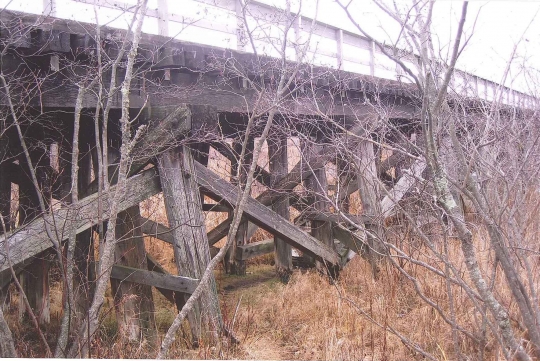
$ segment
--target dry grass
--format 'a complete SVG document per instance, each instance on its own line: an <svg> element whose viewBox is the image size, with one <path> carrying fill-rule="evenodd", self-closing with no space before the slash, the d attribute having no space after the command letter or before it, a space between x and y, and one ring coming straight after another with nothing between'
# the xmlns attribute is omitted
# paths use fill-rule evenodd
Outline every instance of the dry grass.
<svg viewBox="0 0 540 361"><path fill-rule="evenodd" d="M379 281L373 281L368 263L357 256L347 266L337 282L333 284L315 271L295 271L288 285L281 284L274 276L273 267L264 261L249 264L247 277L225 275L220 268L216 271L224 319L237 335L241 342L236 348L225 344L218 347L203 343L199 349L191 350L188 346L187 327L179 336L170 358L318 359L399 360L423 359L387 329L391 327L442 361L456 359L451 329L434 309L421 300L411 282L392 267L386 267ZM94 356L109 358L150 358L155 356L157 344L130 344L119 337L110 293L103 311L101 336L94 346ZM404 269L418 280L424 295L432 300L448 315L448 287L443 279L424 269L410 264L405 264ZM12 306L6 314L15 336L20 354L27 357L44 356L32 328L28 323L20 324L17 320L17 296L14 292ZM456 317L462 327L472 332L480 331L482 319L465 293L454 285ZM175 308L159 294L154 292L157 328L161 338L176 314ZM52 324L44 328L49 339L53 345L60 314L61 292L57 283L52 290ZM173 272L174 266L170 246L147 239L147 250ZM482 267L488 275L494 257L488 250L483 231L478 231L474 236ZM515 316L517 311L505 287L502 275L496 274L495 284L500 285L496 294ZM461 334L458 347L461 352L477 360L480 346ZM450 240L449 251L454 263L467 279L458 242ZM499 351L488 333L484 359L494 359ZM420 247L417 258L438 266L424 247Z"/></svg>
<svg viewBox="0 0 540 361"><path fill-rule="evenodd" d="M478 338L482 337L483 321L481 314L461 287L452 284L453 299L449 297L446 280L423 267L407 261L395 259L409 277L390 266L384 267L379 281L373 280L369 264L358 256L348 264L337 282L333 283L315 271L295 271L288 285L281 284L273 274L273 254L248 261L248 274L244 277L225 275L220 267L215 273L219 289L224 320L241 341L239 345L231 346L226 343L216 346L203 341L199 349L189 349L187 326L183 328L169 356L173 358L192 359L218 358L261 359L394 360L423 360L422 355L412 349L410 344L397 337L396 333L416 344L440 360L457 360L456 350L473 359L502 359L499 348L487 330L485 344L480 345L461 333L455 346L451 329L436 309L430 306L419 296L419 291L451 319L450 300L455 308L455 318L463 329ZM107 358L155 358L159 339L152 343L127 343L119 334L110 289L103 309L100 335L93 347L93 356ZM527 337L520 330L516 308L501 272L496 272L493 281L489 278L493 271L494 257L487 242L487 234L479 227L473 235L480 265L487 280L494 283L497 297L510 312L519 337ZM6 316L16 339L19 355L26 357L41 357L43 353L35 332L28 322L19 324L17 312L18 296L14 290ZM444 266L429 248L405 226L393 225L387 228L395 244L419 261L444 272ZM147 251L171 273L176 273L172 246L147 236L145 242ZM159 338L163 336L176 314L175 307L154 290L155 316ZM63 304L60 284L56 282L51 289L52 323L43 329L53 347ZM162 196L156 196L140 204L143 216L167 225ZM450 238L448 242L448 256L460 276L469 283L458 240ZM211 155L211 168L227 179L231 163L214 151ZM206 213L206 226L210 229L226 218L227 213ZM443 240L440 229L435 228L430 232L436 252L443 253ZM359 197L356 191L351 197L350 212L356 215L362 211ZM290 170L298 157L297 143L290 139ZM271 237L260 229L251 241L256 241ZM536 242L538 231L530 230L532 242ZM265 190L260 185L254 189L254 196ZM268 159L262 159L258 164L267 168ZM540 275L537 261L533 271ZM335 175L328 180L332 183L337 179ZM299 215L292 211L291 219ZM411 279L417 282L417 289Z"/></svg>

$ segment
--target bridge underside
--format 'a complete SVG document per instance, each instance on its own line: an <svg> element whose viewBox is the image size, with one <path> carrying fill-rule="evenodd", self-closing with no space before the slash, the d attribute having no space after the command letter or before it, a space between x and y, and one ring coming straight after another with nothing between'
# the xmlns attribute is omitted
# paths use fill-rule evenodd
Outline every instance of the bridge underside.
<svg viewBox="0 0 540 361"><path fill-rule="evenodd" d="M124 197L117 198L116 189L122 141L121 125L122 99L119 92L98 99L101 85L110 84L111 70L98 74L104 78L96 83L94 40L85 26L60 20L35 27L6 46L1 67L7 83L0 87L0 112L3 118L0 140L0 209L7 232L0 236L0 287L5 288L12 279L12 271L25 276L27 292L45 293L34 285L47 283L47 272L42 272L36 280L27 275L39 267L45 270L52 247L67 241L69 228L76 226L82 282L91 282L95 274L93 239L113 209L119 214L116 237L127 241L119 242L118 259L110 276L121 294L126 283L155 287L180 308L186 300L178 295L192 293L201 274L179 268L179 275L171 275L144 251L143 233L176 246L184 238L184 223L213 212L226 212L230 216L210 230L198 223L205 245L198 244L210 258L218 241L227 236L247 171L237 169L251 160L255 146L270 115L275 122L254 173L258 191L245 201L244 215L227 261L235 273L245 272L245 260L258 255L275 252L277 271L284 278L292 271L292 246L333 274L342 266L348 249L363 255L370 246L363 230L395 214L396 205L416 183L426 167L420 156L416 161L384 150L386 144L415 139L418 129L411 89L403 84L324 69L302 68L287 94L274 103L276 60L255 61L255 56L146 36L143 40L130 93L129 112L133 130L145 128L134 142ZM138 204L163 191L170 227L142 217ZM372 202L382 210L378 216L350 210L349 200L352 193L371 194L381 181L387 188L387 195L361 199L362 205ZM81 109L78 143L78 201L72 205L72 162L75 109ZM107 143L110 189L98 191L99 161L104 149L98 143ZM4 11L0 15L4 25L16 20L31 25L37 18ZM274 237L254 243L250 240L259 226ZM373 125L382 117L390 119L395 129L380 129ZM11 27L0 31L4 43L15 37ZM112 59L118 51L118 44L111 42L106 50ZM114 38L114 30L103 29L102 39ZM103 131L105 107L107 111L107 135ZM121 66L117 72L118 82L125 78ZM178 198L193 199L182 206ZM213 156L225 164L220 170Z"/></svg>

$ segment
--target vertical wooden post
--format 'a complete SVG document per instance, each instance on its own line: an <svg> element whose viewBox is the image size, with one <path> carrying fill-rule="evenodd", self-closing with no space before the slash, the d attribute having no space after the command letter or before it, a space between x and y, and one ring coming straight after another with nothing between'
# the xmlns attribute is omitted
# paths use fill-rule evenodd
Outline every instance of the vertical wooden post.
<svg viewBox="0 0 540 361"><path fill-rule="evenodd" d="M42 14L47 16L51 16L53 17L57 16L57 11L56 0L43 0L43 9Z"/></svg>
<svg viewBox="0 0 540 361"><path fill-rule="evenodd" d="M174 252L179 275L200 279L210 261L210 253L199 191L196 183L186 170L193 168L193 159L190 149L184 146L181 150L170 150L159 156L158 167L169 225L172 231ZM215 282L212 278L203 296L199 300L197 307L188 316L193 342L197 344L203 333L210 332L213 337L216 331L221 332L222 322ZM186 295L185 300L190 296Z"/></svg>
<svg viewBox="0 0 540 361"><path fill-rule="evenodd" d="M20 276L20 282L29 302L30 306L41 324L46 324L50 322L49 274L49 261L45 259L48 253L44 252L37 257L31 264L23 269ZM25 174L20 177L19 182L19 226L29 222L37 216L39 212L39 202L37 192L29 174L28 165L24 157L20 157L19 161L21 165L21 169ZM23 318L26 312L26 308L22 297L20 297L19 310L19 318ZM36 165L41 157L32 153L32 157Z"/></svg>
<svg viewBox="0 0 540 361"><path fill-rule="evenodd" d="M338 199L340 210L345 213L350 213L350 196L348 193L349 184L351 181L352 173L351 175L350 163L346 160L342 158L338 158L337 162L339 193L335 195L337 200Z"/></svg>
<svg viewBox="0 0 540 361"><path fill-rule="evenodd" d="M113 291L117 313L117 319L120 329L129 340L140 340L142 334L152 341L156 335L154 315L154 307L151 287L126 281L120 282L111 278L111 283ZM119 213L116 225L116 235L117 243L115 251L115 259L117 264L142 269L148 269L147 260L143 236L140 223L140 210L138 205Z"/></svg>
<svg viewBox="0 0 540 361"><path fill-rule="evenodd" d="M168 4L168 0L158 0L158 5L157 9L158 13L158 35L165 36L169 36L169 17Z"/></svg>
<svg viewBox="0 0 540 361"><path fill-rule="evenodd" d="M268 138L269 167L271 179L270 180L272 188L281 178L287 174L288 168L287 137L283 136ZM292 247L282 239L278 237L274 236L274 241L275 253L274 253L276 272L282 282L288 282L292 271ZM276 213L289 220L290 216L289 205L289 196L283 196L276 202L272 204L272 208ZM280 192L279 188L274 191Z"/></svg>
<svg viewBox="0 0 540 361"><path fill-rule="evenodd" d="M246 275L246 266L245 261L235 259L237 245L238 246L246 245L249 239L248 230L249 223L246 218L243 218L235 237L235 241L231 246L228 253L228 257L226 266L226 270L231 274L242 275ZM246 147L245 156L243 160L241 161L242 167L239 172L239 178L232 182L243 186L247 178L247 174L252 160L254 145L254 138L249 138ZM236 139L233 143L233 149L236 155L240 155L242 150L242 142ZM234 178L237 173L239 164L234 161L231 165L231 173Z"/></svg>
<svg viewBox="0 0 540 361"><path fill-rule="evenodd" d="M380 214L379 193L379 184L377 178L376 157L372 143L367 141L362 141L358 144L357 153L358 183L359 194L362 204L363 215L367 216L370 220L365 222L365 226L367 231L367 240L369 248L368 255L371 264L374 277L377 278L379 271L379 261L386 252L383 243L380 241L383 236L382 226L378 218Z"/></svg>
<svg viewBox="0 0 540 361"><path fill-rule="evenodd" d="M6 168L6 164L0 162L0 213L5 225L7 231L10 229L10 224L11 202L11 180L8 176L8 172ZM0 222L0 234L4 233Z"/></svg>
<svg viewBox="0 0 540 361"><path fill-rule="evenodd" d="M237 26L236 30L237 40L237 50L242 51L246 51L246 46L248 42L248 38L245 27L244 22L242 4L240 0L235 0L234 5L235 3L235 9L237 20Z"/></svg>
<svg viewBox="0 0 540 361"><path fill-rule="evenodd" d="M341 29L336 29L335 31L337 47L336 46L337 63L337 67L338 69L342 69L343 65L343 30Z"/></svg>
<svg viewBox="0 0 540 361"><path fill-rule="evenodd" d="M375 65L376 67L375 60L376 62L375 56L376 50L376 46L374 41L369 41L370 47L369 49L370 53L370 74L371 76L375 76Z"/></svg>
<svg viewBox="0 0 540 361"><path fill-rule="evenodd" d="M319 212L329 212L329 204L326 198L328 195L328 184L324 165L321 167L314 167L311 169L312 175L304 181L305 186L308 191L311 206L315 214ZM331 223L325 221L311 220L311 234L321 242L333 248L334 248L333 235ZM309 160L311 158L310 154L320 149L321 145L317 144L304 144L304 153ZM317 260L316 265L318 269L324 272L326 271L326 266L318 261Z"/></svg>

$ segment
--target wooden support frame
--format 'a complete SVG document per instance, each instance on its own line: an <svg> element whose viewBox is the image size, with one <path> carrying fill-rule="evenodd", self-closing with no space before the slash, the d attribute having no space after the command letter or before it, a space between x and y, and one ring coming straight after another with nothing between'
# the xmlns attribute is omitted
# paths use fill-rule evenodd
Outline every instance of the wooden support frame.
<svg viewBox="0 0 540 361"><path fill-rule="evenodd" d="M332 265L339 265L339 255L331 248L322 244L305 232L301 230L268 208L263 204L252 198L248 198L244 212L248 218L259 226L274 234L278 235L297 248L314 256L320 260L327 262ZM238 189L224 180L207 168L195 162L194 166L190 174L201 187L202 187L218 201L223 200L230 204L234 204L236 200Z"/></svg>
<svg viewBox="0 0 540 361"><path fill-rule="evenodd" d="M328 197L328 184L326 174L325 163L314 165L308 161L307 167L312 171L311 176L306 178L304 182L305 187L308 192L308 201L310 208L316 212L327 213L330 208L329 202L326 198ZM311 234L322 243L334 249L334 244L332 232L332 227L330 222L323 220L318 220L311 216ZM319 153L322 146L316 143L316 140L302 143L303 153L308 155L308 159L315 158L309 155L313 152ZM316 265L319 270L323 272L325 271L324 265L317 262Z"/></svg>
<svg viewBox="0 0 540 361"><path fill-rule="evenodd" d="M120 283L117 277L111 277L111 286L114 297L118 323L121 331L132 341L140 340L142 334L145 338L152 339L156 337L155 329L154 306L151 286L144 282L131 282L129 276ZM115 266L126 267L131 269L148 268L145 246L140 224L140 212L139 205L135 205L117 214L116 230Z"/></svg>
<svg viewBox="0 0 540 361"><path fill-rule="evenodd" d="M50 248L52 244L45 231L45 222L55 222L57 229L65 229L75 213L77 217L76 224L78 233L97 224L97 193L80 200L76 211L67 206L56 210L50 214L39 217L27 225L13 230L6 235L0 236L0 277L9 273L9 262L14 267ZM126 197L120 200L117 207L120 212L160 192L161 189L156 169L151 168L138 175L128 178L126 186ZM114 198L109 196L115 193L117 186L112 186L108 193L103 193L103 207L104 219L108 219L110 207L110 201ZM60 235L60 242L66 239L68 235ZM10 262L6 253L6 241L8 245Z"/></svg>
<svg viewBox="0 0 540 361"><path fill-rule="evenodd" d="M273 186L287 174L288 166L288 141L286 137L282 136L274 136L267 139L268 147L271 190L272 189L279 193L281 191ZM276 272L282 281L287 282L292 272L292 247L283 239L274 235L274 244L275 248L274 255ZM278 214L289 221L290 216L289 205L289 196L284 195L272 205L272 209Z"/></svg>
<svg viewBox="0 0 540 361"><path fill-rule="evenodd" d="M266 240L255 242L241 246L237 246L235 257L240 260L247 260L263 255L271 253L274 251L274 239L266 239Z"/></svg>
<svg viewBox="0 0 540 361"><path fill-rule="evenodd" d="M198 280L196 279L168 274L124 266L116 265L112 267L111 278L120 281L120 283L128 282L148 286L152 286L162 290L177 292L185 294L189 294L193 293L198 284Z"/></svg>
<svg viewBox="0 0 540 361"><path fill-rule="evenodd" d="M239 275L246 275L246 265L244 261L236 258L236 248L247 244L250 237L248 234L248 223L247 218L243 217L242 221L239 225L235 236L235 240L228 251L225 262L225 269L227 273ZM231 174L232 184L243 186L247 179L247 174L253 158L254 141L254 137L250 137L246 140L244 158L242 159L235 158L235 161L231 162ZM242 140L236 138L233 142L233 150L235 154L241 155L243 146ZM238 178L235 180L237 174L238 174Z"/></svg>
<svg viewBox="0 0 540 361"><path fill-rule="evenodd" d="M195 278L201 278L210 260L210 252L205 227L200 192L192 177L188 176L197 162L193 159L191 151L186 145L179 149L172 149L160 155L158 161L159 174L163 191L166 211L170 226L173 242L174 253L179 275ZM222 322L215 282L212 277L204 295L188 315L188 319L190 324L193 342L198 344L198 338L202 329L208 329L213 328L213 332L219 332L222 327Z"/></svg>

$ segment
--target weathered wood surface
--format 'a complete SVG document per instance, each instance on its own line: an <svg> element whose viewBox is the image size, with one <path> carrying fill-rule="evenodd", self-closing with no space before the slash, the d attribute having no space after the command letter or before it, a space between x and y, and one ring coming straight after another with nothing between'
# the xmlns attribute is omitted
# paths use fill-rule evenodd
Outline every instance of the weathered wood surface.
<svg viewBox="0 0 540 361"><path fill-rule="evenodd" d="M34 262L24 268L19 277L20 284L26 296L28 303L40 324L48 324L50 321L50 296L49 273L50 267L49 256L49 252L43 252L40 257L36 257ZM39 213L39 200L36 186L30 177L30 166L26 161L25 157L21 156L19 161L24 172L19 180L19 224L26 224L31 222ZM30 151L30 155L37 180L40 187L44 186L43 182L37 170L38 166L43 166L44 162L39 159L43 156L43 152L34 150ZM19 296L19 318L22 323L23 316L28 312L23 298ZM47 199L47 195L44 190L43 198Z"/></svg>
<svg viewBox="0 0 540 361"><path fill-rule="evenodd" d="M170 244L174 244L174 240L170 228L169 228L162 224L146 218L141 218L141 229L144 234L151 236L166 242Z"/></svg>
<svg viewBox="0 0 540 361"><path fill-rule="evenodd" d="M363 255L367 250L366 240L364 230L360 232L353 231L346 229L338 224L333 224L333 234L335 239L336 239L348 248L358 254Z"/></svg>
<svg viewBox="0 0 540 361"><path fill-rule="evenodd" d="M244 211L249 219L260 227L272 233L281 237L297 248L333 265L339 265L339 257L335 251L329 247L320 243L314 238L268 208L260 202L252 198L249 198ZM231 204L235 204L238 194L238 189L222 179L217 175L205 167L195 162L192 175L197 183L218 200L224 200Z"/></svg>
<svg viewBox="0 0 540 361"><path fill-rule="evenodd" d="M142 123L147 127L145 132L135 146L132 153L134 158L129 170L129 176L139 172L147 165L151 157L155 156L160 152L172 146L190 131L194 118L198 113L208 111L208 108L215 112L214 108L206 107L200 107L190 106L182 104L177 106L151 107L146 108L142 115L143 120ZM117 183L118 171L118 164L121 157L118 155L115 160L108 166L109 181L113 184ZM96 179L81 191L82 196L86 196L98 192L98 180Z"/></svg>
<svg viewBox="0 0 540 361"><path fill-rule="evenodd" d="M96 276L93 231L92 226L90 228L76 235L74 255L74 263L75 265L73 283L74 313L73 326L72 328L73 332L78 329L82 322L94 296ZM78 188L79 194L83 193L91 182L92 162L90 151L81 157L79 161Z"/></svg>
<svg viewBox="0 0 540 361"><path fill-rule="evenodd" d="M202 207L203 211L214 212L228 212L232 209L231 208L226 206L227 205L215 204L208 204L206 203L202 205Z"/></svg>
<svg viewBox="0 0 540 361"><path fill-rule="evenodd" d="M159 287L155 288L168 300L172 303L180 307L180 310L183 300L183 296L180 302L181 295L180 293L176 293L172 290L167 289ZM166 271L162 265L150 255L147 252L147 261L148 271L154 272L162 274L170 275L170 273Z"/></svg>
<svg viewBox="0 0 540 361"><path fill-rule="evenodd" d="M154 221L147 218L141 217L141 221L142 223L141 228L142 232L148 236L150 236L170 244L173 244L174 242L170 228L160 223ZM216 255L219 250L219 248L212 246L209 241L210 253L212 258ZM147 253L147 258L151 257Z"/></svg>
<svg viewBox="0 0 540 361"><path fill-rule="evenodd" d="M318 221L323 222L346 223L351 224L362 225L366 222L372 221L372 217L361 215L354 215L346 213L333 213L329 211L318 210L311 208L312 204L308 202L303 204L302 210L300 215L295 219L295 224L303 224L307 221Z"/></svg>
<svg viewBox="0 0 540 361"><path fill-rule="evenodd" d="M322 149L314 151L310 158L305 161L299 161L290 172L274 184L274 188L281 192L276 192L271 189L265 191L255 198L257 201L266 206L270 206L272 203L277 202L284 196L288 194L305 179L311 176L311 169L307 165L308 162L316 167L322 167L332 156L334 150L329 147L323 147ZM209 241L213 244L217 242L222 238L227 235L232 218L230 217L219 224L209 232ZM254 226L248 228L248 238L254 234L258 227Z"/></svg>
<svg viewBox="0 0 540 361"><path fill-rule="evenodd" d="M274 250L274 239L268 239L261 241L255 242L237 247L235 257L240 260L247 260L259 256L266 254L272 253ZM291 270L292 268L292 259L291 261Z"/></svg>
<svg viewBox="0 0 540 361"><path fill-rule="evenodd" d="M201 164L194 161L191 151L188 147L184 146L180 149L172 149L160 155L158 161L158 167L164 198L165 207L173 239L173 247L177 268L180 275L200 279L204 273L210 261L210 253L199 189L193 178L189 176L188 172L193 171L194 164ZM222 321L215 281L212 276L205 290L204 295L197 303L193 310L188 315L193 340L196 344L202 331L207 332L220 332L222 325Z"/></svg>
<svg viewBox="0 0 540 361"><path fill-rule="evenodd" d="M112 267L111 278L118 280L121 282L127 282L156 287L162 289L188 294L192 294L198 284L198 280L196 279L151 271L125 266L116 265Z"/></svg>
<svg viewBox="0 0 540 361"><path fill-rule="evenodd" d="M286 137L281 136L271 137L267 140L268 145L270 180L270 188L279 193L281 189L276 189L275 184L287 174L288 170L288 142ZM289 277L292 272L292 246L278 236L274 236L274 240L275 250L274 255L276 272L283 281L288 281ZM289 201L288 192L280 198L272 204L272 209L279 215L288 220L290 219Z"/></svg>
<svg viewBox="0 0 540 361"><path fill-rule="evenodd" d="M362 214L373 219L365 223L365 227L367 231L366 243L369 245L368 252L368 258L371 264L374 277L376 278L379 272L379 262L387 252L384 245L384 231L382 223L383 219L378 218L381 213L379 200L380 190L378 177L376 169L376 155L374 149L373 143L366 141L360 141L357 146L356 153L357 180L359 193L362 204Z"/></svg>
<svg viewBox="0 0 540 361"><path fill-rule="evenodd" d="M427 165L424 159L420 159L415 161L408 171L404 171L402 176L396 184L382 200L380 206L380 210L383 217L386 218L390 217L393 213L397 204L417 181L421 176Z"/></svg>
<svg viewBox="0 0 540 361"><path fill-rule="evenodd" d="M308 161L307 167L312 171L311 176L304 179L304 185L308 193L307 196L310 206L315 212L328 213L330 209L330 205L327 199L328 195L328 184L326 174L325 163L319 165L315 165ZM316 220L312 218L311 222L311 234L322 243L334 249L334 245L331 222L326 221ZM315 157L309 155L312 153L319 153L322 146L316 143L308 142L302 143L302 153L308 155L307 158L311 159ZM316 266L321 272L325 272L325 266L319 262L316 262Z"/></svg>
<svg viewBox="0 0 540 361"><path fill-rule="evenodd" d="M218 242L224 237L227 236L230 227L232 222L232 216L227 218L227 219L216 226L211 230L208 233L207 237L210 245L213 245Z"/></svg>
<svg viewBox="0 0 540 361"><path fill-rule="evenodd" d="M55 210L50 214L42 215L27 225L16 229L5 235L0 236L0 275L9 272L9 266L7 248L9 252L9 260L14 267L27 259L35 256L53 246L45 231L45 221L59 231L67 229L70 222L75 216L78 234L96 224L98 216L97 193L80 200L76 210L66 207ZM161 188L155 169L152 168L128 179L126 186L126 197L119 200L117 207L119 211L124 210L160 192ZM109 218L110 203L113 199L117 187L113 186L108 193L103 194L103 203L104 219ZM67 238L68 234L57 233L58 240L62 241ZM6 249L6 239L8 243Z"/></svg>
<svg viewBox="0 0 540 361"><path fill-rule="evenodd" d="M111 282L112 292L114 297L117 319L120 331L132 341L141 340L141 335L152 340L155 336L154 304L151 287L140 282L134 283L126 279L121 282L113 278ZM147 259L143 235L140 226L140 211L138 204L118 213L115 231L116 243L114 252L115 260L115 265L141 269L147 269Z"/></svg>
<svg viewBox="0 0 540 361"><path fill-rule="evenodd" d="M243 159L239 158L242 154L242 149L244 145L243 140L239 139L234 139L232 146L233 152L239 156L231 163L231 184L243 187L247 179L250 165L253 159L254 137L250 137L245 143L245 150ZM235 240L231 245L227 253L225 261L225 269L227 273L239 275L246 275L246 265L244 261L236 258L236 247L246 245L251 237L248 233L248 229L249 223L246 217L243 218L239 225L235 236ZM232 210L230 215L233 215Z"/></svg>
<svg viewBox="0 0 540 361"><path fill-rule="evenodd" d="M134 82L130 97L131 107L142 107L146 104L161 105L184 103L214 105L221 111L246 111L246 104L253 103L257 95L254 90L237 85L238 89L231 91L231 85L238 83L238 79L228 82L220 75L225 60L234 62L251 76L260 76L262 72L268 80L273 72L261 67L261 63L251 54L191 43L154 35L143 34L138 52L137 73L147 77L147 81ZM1 33L2 40L9 42L23 55L45 53L43 66L48 66L52 55L58 54L69 59L76 58L84 72L84 62L95 49L95 41L89 34L95 33L95 25L49 17L43 18L35 15L6 11L0 12L0 19L6 30ZM327 69L306 64L301 72L316 77L321 87L347 89L356 92L382 93L392 98L388 103L395 103L387 109L393 118L409 118L415 110L409 103L408 92L414 91L414 87L400 82L341 71L339 77L328 73ZM298 114L316 114L320 111L336 114L369 114L372 110L372 105L364 104L363 97L351 96L346 104L337 103L327 94L320 94L328 99L318 102L317 109L307 94L302 102L295 96L281 103L281 112L287 109ZM39 91L34 93L31 102L42 107L73 107L77 93L76 82L68 80L59 73L45 78ZM102 26L102 39L121 36L125 31ZM95 107L97 92L89 91L84 98L84 107ZM25 66L26 56L11 59L13 69ZM105 49L113 59L117 55L118 49L114 42ZM167 68L172 76L166 81L154 81ZM121 106L119 99L115 98L111 105L117 109ZM8 38L22 33L29 35L15 40ZM6 102L0 91L0 104ZM4 74L11 74L10 68L4 70ZM207 78L198 85L200 77ZM9 61L4 55L3 64ZM29 36L37 32L40 36ZM396 101L396 97L406 101ZM271 63L276 59L268 58ZM210 88L207 84L217 85Z"/></svg>

